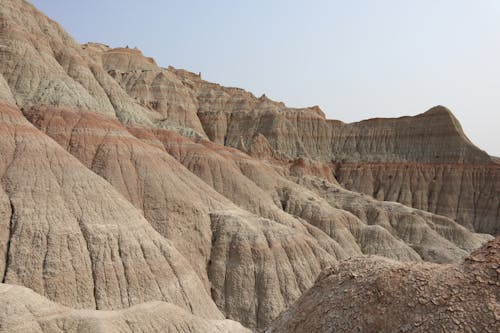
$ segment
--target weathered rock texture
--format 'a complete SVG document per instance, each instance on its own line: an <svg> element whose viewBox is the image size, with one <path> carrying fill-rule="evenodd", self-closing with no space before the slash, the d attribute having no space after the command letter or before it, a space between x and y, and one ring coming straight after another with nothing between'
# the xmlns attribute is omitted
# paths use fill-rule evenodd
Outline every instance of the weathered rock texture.
<svg viewBox="0 0 500 333"><path fill-rule="evenodd" d="M475 147L465 136L453 114L439 106L419 116L394 119L376 119L350 124L327 120L319 107L295 109L237 88L228 88L201 80L201 76L171 67L163 69L137 49L109 47L98 43L78 44L59 26L23 0L2 0L0 8L0 276L10 305L0 304L0 328L9 331L24 323L42 331L122 330L127 331L153 331L162 327L177 332L231 330L234 324L219 321L226 316L253 330L263 330L313 284L319 273L339 260L371 254L406 262L459 262L493 236L473 232L499 232L500 191L499 162ZM129 316L143 323L130 327ZM41 296L11 285L25 286ZM39 311L30 306L31 302L44 308Z"/></svg>
<svg viewBox="0 0 500 333"><path fill-rule="evenodd" d="M95 61L56 23L45 16L25 0L3 0L0 9L0 43L1 47L0 58L0 72L3 76L5 82L9 85L11 94L17 105L23 107L47 105L61 107L66 107L76 110L88 110L117 118L125 122L148 124L156 117L154 113L138 104L135 100L124 92L116 82L106 72L99 63Z"/></svg>
<svg viewBox="0 0 500 333"><path fill-rule="evenodd" d="M472 234L465 228L446 217L411 208L395 202L382 202L355 192L352 192L314 177L303 177L298 181L301 185L312 190L325 199L330 205L351 213L366 224L355 224L350 226L351 231L358 240L364 254L381 254L387 257L397 259L410 259L415 260L413 251L408 251L408 244L422 258L427 261L440 262L449 262L463 259L469 253L480 246L487 239L492 236ZM291 210L303 209L304 204L298 200L289 200L294 207L287 208ZM323 210L319 206L312 209L308 208L309 214L317 214ZM330 227L327 223L320 228L328 233Z"/></svg>
<svg viewBox="0 0 500 333"><path fill-rule="evenodd" d="M191 129L204 137L204 131L197 114L197 104L190 88L184 84L175 74L168 70L160 68L149 58L145 58L139 50L133 50L125 48L109 49L102 56L102 63L108 72L124 89L127 93L141 104L159 113L162 117L156 121L156 126L177 129L185 134L190 133L186 129Z"/></svg>
<svg viewBox="0 0 500 333"><path fill-rule="evenodd" d="M321 274L314 286L309 290L266 331L269 333L320 332L498 332L500 328L500 238L498 237L469 257L460 265L438 265L425 263L407 264L377 257L356 258L341 262Z"/></svg>
<svg viewBox="0 0 500 333"><path fill-rule="evenodd" d="M411 163L407 164L395 163L346 163L338 166L335 173L338 180L345 188L370 195L379 200L394 201L413 207L449 217L473 231L495 234L500 233L500 163L482 164L448 164Z"/></svg>
<svg viewBox="0 0 500 333"><path fill-rule="evenodd" d="M152 300L165 300L185 308L200 316L220 318L220 314L203 287L202 283L189 263L169 242L154 230L140 212L107 182L89 170L52 140L33 127L18 110L5 106L0 106L0 126L2 137L0 168L1 207L0 226L2 282L23 285L62 304L78 308L117 309Z"/></svg>
<svg viewBox="0 0 500 333"><path fill-rule="evenodd" d="M189 127L202 136L206 134L213 142L237 148L259 159L302 160L314 160L322 162L325 178L337 177L346 188L369 194L380 200L395 201L452 218L472 230L494 234L498 233L500 202L500 164L486 153L473 145L465 135L458 121L448 109L440 105L414 117L403 117L395 119L373 119L349 124L326 119L322 111L317 107L298 109L289 108L264 96L257 98L242 89L225 87L204 81L197 75L173 68L161 69L137 52L124 49L99 49L103 65L128 93L132 94L143 105L164 113L177 109L176 116L165 117L166 121L156 122L156 126L173 129L185 135L193 135L185 127Z"/></svg>
<svg viewBox="0 0 500 333"><path fill-rule="evenodd" d="M171 241L191 263L219 306L229 318L240 320L250 327L258 326L263 328L306 289L311 286L320 270L346 255L340 246L326 235L322 235L322 243L311 235L303 224L274 205L272 198L249 180L244 181L242 175L231 169L232 165L221 157L219 166L205 162L197 164L207 172L222 170L220 174L213 174L215 183L207 184L186 169L164 150L163 142L190 154L196 150L196 144L184 138L185 144L195 146L191 149L175 144L182 139L173 133L162 130L156 130L157 145L148 144L132 136L119 122L88 112L75 113L65 110L50 110L45 108L25 110L24 114L38 127L51 136L90 169L104 178L136 206L159 233ZM274 294L288 282L278 275L281 270L283 275L302 281L283 290L283 296L278 297ZM251 211L273 219L263 219L244 211L219 193L215 189ZM290 259L282 248L305 248ZM272 309L261 315L251 311L259 308L259 303ZM245 251L245 245L254 252L255 256L240 255L240 251ZM153 135L153 131L136 129L133 133ZM257 280L252 277L270 271L270 276ZM257 251L261 241L268 245ZM239 274L240 270L251 272L251 275ZM277 241L272 247L266 239ZM250 308L241 311L242 303ZM231 269L226 268L228 260Z"/></svg>
<svg viewBox="0 0 500 333"><path fill-rule="evenodd" d="M61 333L65 332L76 333L139 333L143 332L194 333L204 332L211 333L251 333L237 322L226 320L209 320L194 316L185 310L169 303L161 302L153 302L136 305L124 310L110 311L74 310L54 303L26 288L7 284L0 284L0 296L3 304L0 310L0 332Z"/></svg>

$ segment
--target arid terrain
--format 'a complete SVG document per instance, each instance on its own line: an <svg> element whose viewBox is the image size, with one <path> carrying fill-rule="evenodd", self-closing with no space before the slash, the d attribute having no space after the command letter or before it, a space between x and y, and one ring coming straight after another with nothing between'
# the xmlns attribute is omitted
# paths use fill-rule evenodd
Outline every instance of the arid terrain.
<svg viewBox="0 0 500 333"><path fill-rule="evenodd" d="M163 68L136 48L114 48L98 43L79 44L57 24L24 0L0 0L0 278L0 332L11 332L301 332L499 332L500 326L500 160L475 146L465 135L458 120L445 106L436 106L414 117L380 118L351 123L327 119L320 107L295 108L246 91L205 81L199 75L171 67Z"/></svg>

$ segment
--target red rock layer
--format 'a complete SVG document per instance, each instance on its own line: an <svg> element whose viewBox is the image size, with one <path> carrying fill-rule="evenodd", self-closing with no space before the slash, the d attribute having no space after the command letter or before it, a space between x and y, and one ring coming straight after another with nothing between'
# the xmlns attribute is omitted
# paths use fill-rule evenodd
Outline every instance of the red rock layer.
<svg viewBox="0 0 500 333"><path fill-rule="evenodd" d="M186 259L164 238L153 229L138 209L134 207L106 181L92 172L60 146L29 123L18 109L0 104L0 132L2 136L0 147L0 260L2 283L23 285L57 302L76 308L107 309L117 309L149 301L168 301L204 318L221 318L221 315L205 290L202 282Z"/></svg>

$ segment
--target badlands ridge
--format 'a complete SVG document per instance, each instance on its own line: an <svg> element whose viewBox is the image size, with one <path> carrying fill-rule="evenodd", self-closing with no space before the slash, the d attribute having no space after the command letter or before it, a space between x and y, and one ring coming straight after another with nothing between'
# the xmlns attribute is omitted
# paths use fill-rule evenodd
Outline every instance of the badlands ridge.
<svg viewBox="0 0 500 333"><path fill-rule="evenodd" d="M379 332L442 332L496 331L500 325L499 247L500 221L500 162L471 143L451 111L439 105L417 116L392 119L372 119L350 124L327 119L319 107L297 109L245 91L204 81L199 75L170 67L164 69L135 49L109 47L98 43L78 44L60 26L24 0L0 0L0 332L249 332L253 331L284 332Z"/></svg>

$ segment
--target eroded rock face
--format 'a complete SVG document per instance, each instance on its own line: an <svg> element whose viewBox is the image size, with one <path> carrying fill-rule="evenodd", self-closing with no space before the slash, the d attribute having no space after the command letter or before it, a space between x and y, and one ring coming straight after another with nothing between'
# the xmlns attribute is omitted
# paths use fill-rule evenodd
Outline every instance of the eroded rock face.
<svg viewBox="0 0 500 333"><path fill-rule="evenodd" d="M214 209L236 208L231 202L216 192L182 166L162 149L145 143L132 136L120 122L89 112L78 113L67 110L42 108L43 109L33 109L23 111L27 118L39 128L50 136L88 168L105 179L137 208L141 210L147 220L161 235L172 241L175 246L191 263L208 289L208 280L206 272L206 266L211 246L210 211Z"/></svg>
<svg viewBox="0 0 500 333"><path fill-rule="evenodd" d="M415 117L370 120L352 124L326 120L319 107L295 109L237 88L228 88L201 80L201 76L171 67L164 69L135 49L110 47L94 43L78 45L63 29L23 0L3 0L0 11L0 274L4 283L28 287L41 297L18 287L0 285L0 291L10 302L0 304L0 329L28 328L45 332L116 331L155 331L164 326L175 332L242 330L237 324L221 320L226 316L254 330L262 330L312 285L320 272L340 260L371 254L406 262L459 262L492 236L475 234L471 229L494 233L498 230L498 163L469 142L453 115L441 106Z"/></svg>
<svg viewBox="0 0 500 333"><path fill-rule="evenodd" d="M168 301L206 318L221 318L220 313L204 289L201 281L188 262L169 242L154 230L139 211L107 182L88 169L53 141L30 124L17 109L3 105L0 110L0 126L2 137L0 148L1 213L0 220L2 279L5 283L23 285L57 302L76 308L118 309L148 301L161 300Z"/></svg>
<svg viewBox="0 0 500 333"><path fill-rule="evenodd" d="M147 332L195 333L199 332L222 333L250 333L251 331L242 327L239 323L228 320L210 320L195 316L184 309L169 303L161 302L155 302L145 303L122 310L110 311L76 310L54 303L26 288L7 284L0 284L0 296L2 300L2 306L0 310L0 326L2 332L59 333L63 332L74 333L94 332L98 333Z"/></svg>
<svg viewBox="0 0 500 333"><path fill-rule="evenodd" d="M199 274L210 284L212 297L227 317L240 321L249 327L263 329L278 314L312 284L321 267L334 263L338 259L364 254L376 254L400 260L448 262L462 259L471 250L481 245L484 240L449 219L413 209L394 203L383 203L316 178L301 177L296 185L280 175L276 171L234 149L229 149L203 140L197 143L168 130L129 128L132 137L120 124L90 113L75 113L59 110L32 110L24 111L27 118L76 156L87 166L106 179L139 207L144 208L145 215L158 231L174 242L184 255L197 265ZM175 218L176 207L161 210L165 216L149 213L155 199L167 196L174 206L193 207L179 210L183 215ZM277 275L267 276L264 280L250 277L265 276L269 272L282 272L302 283L295 286ZM311 250L293 250L295 258L291 263L286 248L292 248L304 241ZM151 192L149 188L166 182L173 174L177 175L161 193ZM233 203L269 220L259 219L239 211ZM193 172L199 179L188 173L161 149L169 153ZM273 254L273 248L266 240L279 238L280 250ZM160 175L150 181L134 179L134 174L152 177L156 174ZM312 225L305 228L295 217L303 219ZM184 219L199 221L196 225L183 224ZM194 184L183 192L181 183ZM285 286L285 294L275 294ZM197 231L201 233L198 239L192 237ZM227 262L232 262L231 269L227 270ZM179 225L183 225L185 231L179 232ZM199 211L201 215L193 215L193 211ZM307 230L315 227L320 230L315 231ZM182 197L190 201L182 203ZM211 222L202 222L207 217ZM200 178L207 184L199 183ZM213 189L226 198L220 197Z"/></svg>
<svg viewBox="0 0 500 333"><path fill-rule="evenodd" d="M178 77L169 70L158 67L152 59L145 58L140 51L122 48L108 50L101 54L103 67L122 87L127 93L142 105L158 113L158 117L155 121L155 126L173 129L185 134L192 135L196 134L204 137L205 133L197 115L197 102L189 87L184 85ZM189 129L195 133L189 133Z"/></svg>
<svg viewBox="0 0 500 333"><path fill-rule="evenodd" d="M109 76L99 63L90 56L55 22L51 20L25 0L3 0L0 9L0 43L2 47L0 54L0 72L10 88L10 92L19 107L41 106L54 106L94 112L117 118L127 123L151 124L156 117L155 113L138 104L135 100L122 90L118 83Z"/></svg>
<svg viewBox="0 0 500 333"><path fill-rule="evenodd" d="M302 223L275 206L271 197L242 175L236 167L214 152L174 133L161 130L131 129L142 141L131 135L119 122L91 113L49 109L27 109L23 114L38 127L56 140L87 167L103 177L137 207L143 210L144 215L157 231L172 242L193 266L216 302L227 317L240 321L250 328L265 328L273 318L289 305L306 289L310 286L321 269L346 256L341 247L333 240L324 235L321 243L316 239L322 236L313 237ZM236 262L240 247L255 248L263 239L266 244L266 238L279 240L280 247L295 248L297 244L306 244L307 251L296 251L300 256L289 259L285 250L274 252L272 247L263 248L256 256L243 256ZM281 296L275 293L288 282L273 275L282 270L302 283L288 286ZM170 151L182 161L198 170L199 178L187 170L164 150ZM263 219L242 210L227 198L255 213L273 219ZM215 160L209 161L196 153L200 150ZM255 311L260 307L261 314L249 310L248 305ZM251 297L242 296L252 290ZM304 263L313 267L304 270ZM266 278L253 279L254 275ZM232 253L231 257L226 256L228 251ZM240 270L250 274L239 274Z"/></svg>
<svg viewBox="0 0 500 333"><path fill-rule="evenodd" d="M287 305L292 303L301 293L309 288L323 267L331 265L335 260L333 256L323 249L319 247L314 239L303 234L293 232L289 229L266 219L255 219L249 220L249 216L238 216L234 214L214 213L212 217L214 233L212 243L212 253L208 269L212 284L212 296L215 302L227 317L239 320L243 325L255 329L264 329Z"/></svg>
<svg viewBox="0 0 500 333"><path fill-rule="evenodd" d="M461 265L407 264L376 257L358 258L344 261L323 272L316 282L314 287L304 293L293 307L281 314L279 319L266 331L270 333L288 332L385 332L496 332L500 327L500 278L500 238L497 237L465 260Z"/></svg>
<svg viewBox="0 0 500 333"><path fill-rule="evenodd" d="M500 164L486 153L473 145L465 135L458 121L449 110L441 106L435 107L420 115L393 119L378 118L349 124L327 119L318 107L295 109L273 101L264 96L258 98L241 89L224 87L204 81L197 75L173 68L163 69L155 68L143 57L141 62L143 70L136 70L139 60L124 62L121 49L106 51L102 57L111 71L119 70L121 74L112 74L125 88L145 105L167 105L171 109L184 110L175 113L184 120L176 120L176 125L155 124L161 127L173 129L182 134L193 135L188 131L175 126L188 126L198 133L205 133L212 142L236 148L259 159L287 161L294 160L300 165L292 165L297 173L309 169L300 167L301 161L312 161L313 171L331 181L334 176L349 189L369 194L380 200L395 201L452 218L473 231L497 234L500 202L499 182ZM194 109L203 129L193 119ZM165 86L176 87L171 89L161 88ZM176 119L176 115L167 119Z"/></svg>
<svg viewBox="0 0 500 333"><path fill-rule="evenodd" d="M370 195L379 200L396 201L408 206L424 210L448 217L472 230L495 235L500 232L499 218L500 198L500 164L425 164L413 163L409 164L393 163L349 163L339 165L335 172L338 180L345 188Z"/></svg>
<svg viewBox="0 0 500 333"><path fill-rule="evenodd" d="M481 246L484 241L493 238L488 235L474 234L451 219L424 211L411 208L395 202L384 202L378 201L368 196L346 190L338 185L330 184L316 177L302 177L298 183L318 194L334 207L349 212L369 226L361 229L359 224L351 224L351 232L357 237L364 254L381 254L387 257L402 260L404 256L398 258L398 248L404 249L403 243L396 244L399 239L411 247L423 260L437 262L447 262L460 261L465 258L467 254ZM396 237L393 241L390 237L382 237L386 233ZM295 200L294 205L302 205ZM311 211L321 211L320 207Z"/></svg>
<svg viewBox="0 0 500 333"><path fill-rule="evenodd" d="M251 147L253 139L260 134L266 138L276 156L289 159L293 158L306 157L324 161L352 161L375 162L380 161L391 162L420 162L491 163L491 158L472 144L465 135L458 121L449 110L441 106L437 106L418 116L393 119L378 118L349 124L326 119L324 113L317 107L296 109L287 107L282 103L275 102L264 96L257 98L251 94L240 89L222 87L202 80L183 71L178 70L174 72L188 85L194 87L194 92L198 97L199 108L198 113L210 139L236 148L241 137L246 147Z"/></svg>
<svg viewBox="0 0 500 333"><path fill-rule="evenodd" d="M377 254L400 260L454 261L463 258L470 249L480 246L483 240L449 220L443 228L434 227L439 217L388 202L386 206L397 206L393 213L391 208L381 209L386 216L385 220L365 212L381 203L352 192L340 190L338 186L318 179L309 184L304 179L295 184L278 173L275 169L236 150L202 140L197 143L174 132L160 129L131 128L127 131L119 122L91 113L43 108L24 110L24 115L35 125L50 136L88 167L107 180L132 203L143 211L145 216L159 233L171 240L181 252L192 264L219 307L227 317L242 322L248 327L262 329L311 285L319 271L339 259L365 254ZM418 220L406 222L404 227L395 228L404 214L409 218L418 213ZM168 198L165 209L156 209L163 198ZM318 188L338 194L334 200ZM295 285L284 279L282 275L294 277ZM278 245L270 245L268 239L278 239ZM305 249L294 250L298 244L305 244ZM355 202L363 214L352 209ZM252 249L247 256L244 252L244 248ZM239 207L249 211L257 216L243 212ZM177 161L185 165L192 173L188 172ZM227 262L231 262L231 269L227 269ZM265 276L259 280L252 276Z"/></svg>

